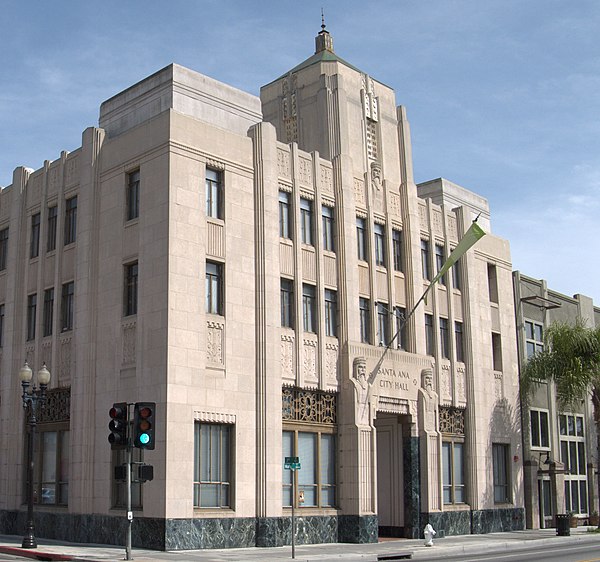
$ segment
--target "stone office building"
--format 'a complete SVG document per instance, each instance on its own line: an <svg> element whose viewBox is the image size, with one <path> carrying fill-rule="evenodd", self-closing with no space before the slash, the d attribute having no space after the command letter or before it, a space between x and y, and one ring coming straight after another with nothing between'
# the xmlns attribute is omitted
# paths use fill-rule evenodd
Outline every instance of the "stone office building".
<svg viewBox="0 0 600 562"><path fill-rule="evenodd" d="M568 411L562 411L557 401L556 391L553 384L542 384L535 391L523 416L524 468L524 484L527 527L536 529L556 526L555 515L570 512L582 523L588 522L591 514L597 510L598 502L596 453L597 449L596 430L591 399L572 405ZM520 365L535 353L544 349L544 330L554 322L573 323L580 317L587 327L594 328L600 324L600 308L594 305L592 299L580 294L570 297L549 289L545 280L534 279L516 271L514 275L515 304Z"/></svg>
<svg viewBox="0 0 600 562"><path fill-rule="evenodd" d="M159 549L200 548L289 544L292 501L299 519L297 542L375 542L379 534L416 537L427 521L448 534L495 531L523 527L522 467L517 413L518 381L509 243L489 233L437 284L394 339L399 327L476 215L486 232L492 228L486 200L442 178L419 186L414 184L408 120L391 89L338 57L325 28L317 36L315 54L261 90L260 99L173 63L101 104L99 126L84 130L81 147L35 170L16 168L12 183L0 194L0 303L2 314L1 398L0 532L19 534L24 518L24 428L17 373L25 358L36 371L44 361L52 373L50 400L43 415L36 455L37 531L41 536L119 544L124 523L123 487L113 481L113 466L123 460L107 444L108 411L113 402L157 402L156 450L144 452L144 460L154 466L154 480L134 489L134 543ZM285 456L299 456L301 469L293 473L282 466Z"/></svg>

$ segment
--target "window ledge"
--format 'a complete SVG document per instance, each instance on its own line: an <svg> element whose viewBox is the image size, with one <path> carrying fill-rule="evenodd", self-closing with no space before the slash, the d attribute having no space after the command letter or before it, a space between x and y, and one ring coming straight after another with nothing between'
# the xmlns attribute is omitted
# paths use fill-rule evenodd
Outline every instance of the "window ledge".
<svg viewBox="0 0 600 562"><path fill-rule="evenodd" d="M124 224L125 228L132 227L138 224L139 222L139 216L128 220L126 218Z"/></svg>
<svg viewBox="0 0 600 562"><path fill-rule="evenodd" d="M444 504L443 507L443 511L467 511L471 510L471 508L469 504L463 503L465 504Z"/></svg>

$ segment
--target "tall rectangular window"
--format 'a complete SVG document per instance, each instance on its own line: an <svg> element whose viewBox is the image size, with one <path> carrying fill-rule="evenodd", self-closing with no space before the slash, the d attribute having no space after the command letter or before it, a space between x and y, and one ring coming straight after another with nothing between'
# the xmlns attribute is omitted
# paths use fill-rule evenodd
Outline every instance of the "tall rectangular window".
<svg viewBox="0 0 600 562"><path fill-rule="evenodd" d="M35 340L36 326L36 320L37 298L37 294L32 294L28 296L27 305L27 341Z"/></svg>
<svg viewBox="0 0 600 562"><path fill-rule="evenodd" d="M453 441L442 441L442 453L443 497L444 504L448 504L465 503L464 461L464 446L463 442Z"/></svg>
<svg viewBox="0 0 600 562"><path fill-rule="evenodd" d="M0 348L3 347L4 343L4 333L5 313L5 306L4 304L0 304Z"/></svg>
<svg viewBox="0 0 600 562"><path fill-rule="evenodd" d="M359 308L360 330L360 338L362 343L371 343L370 313L370 308L369 299L363 298L361 297L359 300Z"/></svg>
<svg viewBox="0 0 600 562"><path fill-rule="evenodd" d="M296 456L300 458L302 469L296 472L289 470L283 469L282 480L282 505L289 508L292 504L293 478L297 478L298 491L304 495L304 502L300 504L296 503L295 507L303 508L320 507L336 507L336 480L335 476L336 458L335 434L323 432L293 431L284 430L282 437L282 458Z"/></svg>
<svg viewBox="0 0 600 562"><path fill-rule="evenodd" d="M280 297L281 315L281 326L294 329L294 284L292 280L286 279L281 279Z"/></svg>
<svg viewBox="0 0 600 562"><path fill-rule="evenodd" d="M539 323L531 321L525 321L524 326L525 324L526 353L528 358L532 357L535 353L542 352L544 348L543 339L543 325Z"/></svg>
<svg viewBox="0 0 600 562"><path fill-rule="evenodd" d="M55 205L48 208L47 235L47 243L46 247L47 253L56 250L57 226L58 209L56 205Z"/></svg>
<svg viewBox="0 0 600 562"><path fill-rule="evenodd" d="M325 289L325 332L327 336L336 337L337 335L337 293L333 290Z"/></svg>
<svg viewBox="0 0 600 562"><path fill-rule="evenodd" d="M334 210L331 206L322 205L322 218L323 240L323 249L328 251L335 252L334 239Z"/></svg>
<svg viewBox="0 0 600 562"><path fill-rule="evenodd" d="M376 265L381 266L386 266L385 255L385 228L383 225L376 223L374 226L374 239L375 261Z"/></svg>
<svg viewBox="0 0 600 562"><path fill-rule="evenodd" d="M232 435L231 426L226 424L212 424L195 422L194 431L194 482L193 486L194 498L194 507L209 508L231 508L231 477L233 473L232 458Z"/></svg>
<svg viewBox="0 0 600 562"><path fill-rule="evenodd" d="M137 170L127 174L126 204L126 215L128 221L139 217L139 208L140 186L140 171Z"/></svg>
<svg viewBox="0 0 600 562"><path fill-rule="evenodd" d="M530 409L531 448L539 448L548 449L550 448L549 437L549 418L548 411Z"/></svg>
<svg viewBox="0 0 600 562"><path fill-rule="evenodd" d="M34 490L40 504L47 505L68 505L68 498L69 476L68 472L69 464L69 439L70 433L68 429L62 430L45 430L44 425L39 426L40 434L34 445L35 468L34 481Z"/></svg>
<svg viewBox="0 0 600 562"><path fill-rule="evenodd" d="M291 202L291 197L289 192L281 191L279 193L279 234L281 238L292 239L292 225Z"/></svg>
<svg viewBox="0 0 600 562"><path fill-rule="evenodd" d="M462 281L461 268L462 258L458 258L460 259L453 265L451 269L452 273L452 280L453 288L457 290L462 290Z"/></svg>
<svg viewBox="0 0 600 562"><path fill-rule="evenodd" d="M443 266L445 261L445 255L444 246L437 244L435 244L435 255L436 275L439 273ZM442 286L446 284L445 275L440 278L439 282Z"/></svg>
<svg viewBox="0 0 600 562"><path fill-rule="evenodd" d="M498 303L498 291L497 272L497 268L495 264L487 263L488 284L489 294L489 299L491 303Z"/></svg>
<svg viewBox="0 0 600 562"><path fill-rule="evenodd" d="M460 362L464 362L464 345L463 326L462 322L455 321L454 325L455 337L456 361Z"/></svg>
<svg viewBox="0 0 600 562"><path fill-rule="evenodd" d="M223 218L223 191L222 172L211 168L206 168L205 177L206 201L206 215L209 217L221 219Z"/></svg>
<svg viewBox="0 0 600 562"><path fill-rule="evenodd" d="M430 248L430 244L428 240L421 239L421 251L422 271L422 275L423 279L427 280L431 280L431 273L429 261Z"/></svg>
<svg viewBox="0 0 600 562"><path fill-rule="evenodd" d="M356 221L357 241L357 256L359 260L363 261L367 261L367 227L365 219L361 217L357 217Z"/></svg>
<svg viewBox="0 0 600 562"><path fill-rule="evenodd" d="M425 328L426 350L426 354L433 356L434 354L434 346L435 342L434 339L434 335L433 316L429 314L425 314Z"/></svg>
<svg viewBox="0 0 600 562"><path fill-rule="evenodd" d="M494 503L506 503L510 502L510 480L509 445L493 443L493 471Z"/></svg>
<svg viewBox="0 0 600 562"><path fill-rule="evenodd" d="M0 230L0 271L5 270L7 265L8 243L8 239L9 231L8 227Z"/></svg>
<svg viewBox="0 0 600 562"><path fill-rule="evenodd" d="M46 337L52 335L53 329L53 320L54 298L54 288L45 289L44 296L43 321L43 337Z"/></svg>
<svg viewBox="0 0 600 562"><path fill-rule="evenodd" d="M440 317L439 320L440 342L440 349L442 358L450 359L449 333L448 324L448 319Z"/></svg>
<svg viewBox="0 0 600 562"><path fill-rule="evenodd" d="M492 333L492 350L493 370L500 372L503 370L502 353L501 335L498 333Z"/></svg>
<svg viewBox="0 0 600 562"><path fill-rule="evenodd" d="M205 287L206 295L206 312L212 314L223 315L223 269L222 264L214 262L208 261L206 263L206 283Z"/></svg>
<svg viewBox="0 0 600 562"><path fill-rule="evenodd" d="M77 195L66 200L65 212L64 235L64 246L76 242L77 213Z"/></svg>
<svg viewBox="0 0 600 562"><path fill-rule="evenodd" d="M138 297L138 261L124 265L124 316L137 315Z"/></svg>
<svg viewBox="0 0 600 562"><path fill-rule="evenodd" d="M70 282L63 284L62 289L61 319L61 331L68 331L73 329L74 311L74 282Z"/></svg>
<svg viewBox="0 0 600 562"><path fill-rule="evenodd" d="M39 252L40 232L41 217L40 213L36 213L31 216L31 228L30 251L30 258L35 258L39 256Z"/></svg>
<svg viewBox="0 0 600 562"><path fill-rule="evenodd" d="M305 332L309 332L316 333L316 318L315 295L315 286L306 284L304 284L303 287L302 301L303 307L303 328Z"/></svg>
<svg viewBox="0 0 600 562"><path fill-rule="evenodd" d="M401 272L403 271L403 264L402 241L402 231L393 228L392 233L392 249L394 266L394 270Z"/></svg>
<svg viewBox="0 0 600 562"><path fill-rule="evenodd" d="M305 198L301 198L300 201L301 239L302 243L309 245L313 245L313 202L310 200Z"/></svg>
<svg viewBox="0 0 600 562"><path fill-rule="evenodd" d="M387 346L389 339L388 316L388 312L387 305L383 303L377 303L377 334L378 342L380 346Z"/></svg>
<svg viewBox="0 0 600 562"><path fill-rule="evenodd" d="M588 513L587 464L585 445L584 416L575 414L559 414L559 430L561 454L560 458L566 470L564 486L565 486L565 510L584 515ZM593 470L589 475L593 477Z"/></svg>
<svg viewBox="0 0 600 562"><path fill-rule="evenodd" d="M404 307L395 307L394 313L395 317L395 328L397 333L396 340L396 344L398 349L406 350L406 328L405 324L406 310Z"/></svg>

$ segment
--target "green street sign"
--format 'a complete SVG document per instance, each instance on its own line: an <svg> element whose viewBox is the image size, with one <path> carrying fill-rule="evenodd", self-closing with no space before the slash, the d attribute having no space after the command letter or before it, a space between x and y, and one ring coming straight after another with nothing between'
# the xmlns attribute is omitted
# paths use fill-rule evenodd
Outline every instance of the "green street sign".
<svg viewBox="0 0 600 562"><path fill-rule="evenodd" d="M296 470L301 468L301 463L300 465L299 457L285 457L284 460L284 469L289 470Z"/></svg>

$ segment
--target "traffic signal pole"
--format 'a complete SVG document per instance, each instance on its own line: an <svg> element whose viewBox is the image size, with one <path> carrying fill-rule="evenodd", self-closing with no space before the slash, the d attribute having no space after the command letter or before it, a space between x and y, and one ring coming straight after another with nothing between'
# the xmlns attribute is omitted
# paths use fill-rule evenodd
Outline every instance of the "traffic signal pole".
<svg viewBox="0 0 600 562"><path fill-rule="evenodd" d="M154 418L156 403L152 402L138 402L134 404L124 402L114 403L109 412L111 420L109 424L110 433L108 439L112 450L124 450L126 453L125 476L127 504L126 555L126 560L133 560L132 553L132 529L133 521L132 498L132 484L133 448L154 450L155 446L154 435ZM142 483L153 479L153 467L142 462L137 462L138 468L136 482ZM117 476L117 467L115 467L115 479L122 481L122 476ZM133 424L131 417L131 406L133 406Z"/></svg>
<svg viewBox="0 0 600 562"><path fill-rule="evenodd" d="M131 551L132 547L132 526L133 522L132 499L132 480L131 476L132 456L132 440L129 438L127 447L126 476L127 500L127 516L126 547L126 560L133 560Z"/></svg>

